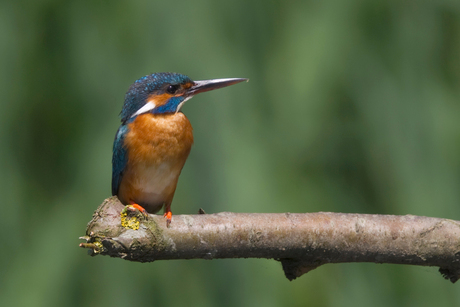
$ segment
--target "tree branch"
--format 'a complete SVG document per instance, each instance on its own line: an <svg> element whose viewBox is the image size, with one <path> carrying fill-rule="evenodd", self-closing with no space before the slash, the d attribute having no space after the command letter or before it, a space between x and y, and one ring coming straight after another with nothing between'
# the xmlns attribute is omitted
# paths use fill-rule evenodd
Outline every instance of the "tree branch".
<svg viewBox="0 0 460 307"><path fill-rule="evenodd" d="M156 260L177 259L257 258L275 259L281 261L286 277L292 280L311 270L328 263L365 262L438 266L443 276L455 283L460 277L460 221L410 215L402 216L332 213L325 212L297 214L286 213L280 214L260 214L228 213L189 215L174 215L170 229L166 227L166 222L161 216L151 215L144 217L138 212L125 211L124 218L119 217L124 207L115 196L105 200L95 213L87 228L87 236L80 238L88 241L79 245L90 249L90 255L107 255L133 261L148 262Z"/></svg>

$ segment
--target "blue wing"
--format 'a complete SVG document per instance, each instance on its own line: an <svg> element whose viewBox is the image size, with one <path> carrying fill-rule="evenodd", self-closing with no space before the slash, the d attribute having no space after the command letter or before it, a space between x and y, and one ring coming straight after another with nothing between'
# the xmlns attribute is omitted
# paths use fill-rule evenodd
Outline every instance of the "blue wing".
<svg viewBox="0 0 460 307"><path fill-rule="evenodd" d="M112 168L112 195L118 195L119 187L122 179L123 173L127 163L127 151L124 146L124 142L125 136L128 131L128 128L126 124L122 124L119 128L116 134L113 147Z"/></svg>

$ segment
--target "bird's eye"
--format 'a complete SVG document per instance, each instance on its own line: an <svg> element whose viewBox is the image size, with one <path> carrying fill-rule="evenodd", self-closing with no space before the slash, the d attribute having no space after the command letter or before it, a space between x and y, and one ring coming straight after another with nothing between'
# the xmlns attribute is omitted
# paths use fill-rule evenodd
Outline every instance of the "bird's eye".
<svg viewBox="0 0 460 307"><path fill-rule="evenodd" d="M177 84L173 84L175 85L170 85L168 86L166 92L167 90L167 93L171 94L175 94L179 88L179 85Z"/></svg>

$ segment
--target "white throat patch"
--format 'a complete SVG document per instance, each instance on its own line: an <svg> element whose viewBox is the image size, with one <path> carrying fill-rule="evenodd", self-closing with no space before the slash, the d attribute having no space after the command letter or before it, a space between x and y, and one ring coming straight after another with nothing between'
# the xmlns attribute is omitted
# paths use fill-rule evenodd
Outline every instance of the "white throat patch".
<svg viewBox="0 0 460 307"><path fill-rule="evenodd" d="M178 106L176 110L176 113L179 112L184 103L193 97L194 96L189 96L185 98Z"/></svg>

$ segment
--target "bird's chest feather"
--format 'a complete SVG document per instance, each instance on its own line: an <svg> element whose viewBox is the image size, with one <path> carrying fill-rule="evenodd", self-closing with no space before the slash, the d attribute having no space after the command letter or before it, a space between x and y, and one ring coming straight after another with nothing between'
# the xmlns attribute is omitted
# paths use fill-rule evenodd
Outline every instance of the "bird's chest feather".
<svg viewBox="0 0 460 307"><path fill-rule="evenodd" d="M193 141L192 127L190 123L183 113L179 112L174 114L152 114L148 113L137 116L135 120L128 125L129 130L125 138L124 145L127 150L128 160L123 180L128 180L133 194L140 195L139 198L149 198L145 201L153 202L155 198L164 198L174 192L180 172L189 154Z"/></svg>
<svg viewBox="0 0 460 307"><path fill-rule="evenodd" d="M137 116L135 120L128 125L129 131L126 136L125 141L125 146L128 150L128 164L144 163L156 165L163 163L173 163L179 160L186 159L190 151L193 141L192 127L190 123L183 113L179 112L174 114L152 114L148 113Z"/></svg>

